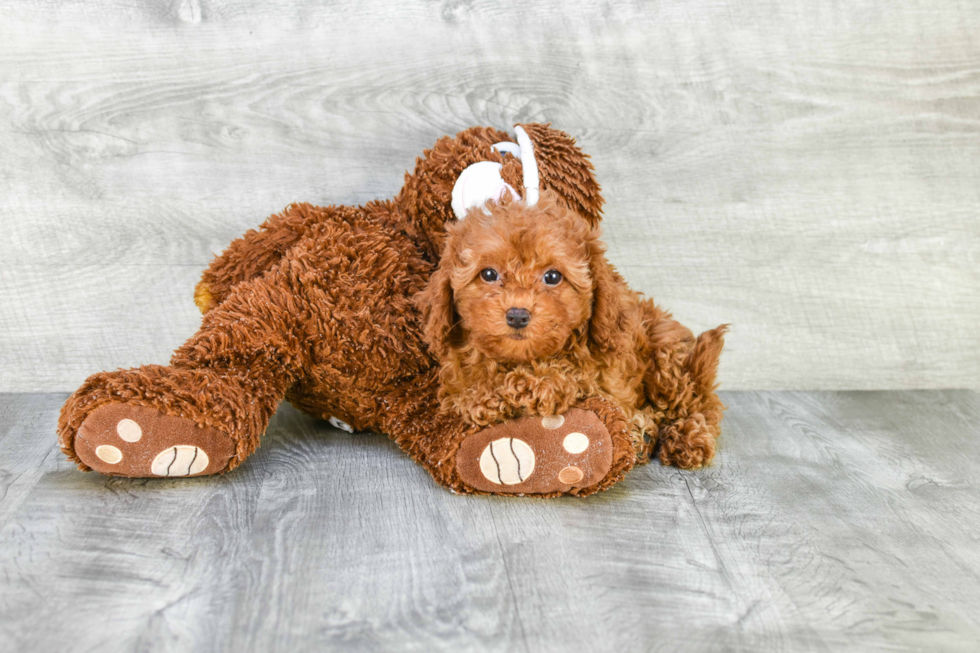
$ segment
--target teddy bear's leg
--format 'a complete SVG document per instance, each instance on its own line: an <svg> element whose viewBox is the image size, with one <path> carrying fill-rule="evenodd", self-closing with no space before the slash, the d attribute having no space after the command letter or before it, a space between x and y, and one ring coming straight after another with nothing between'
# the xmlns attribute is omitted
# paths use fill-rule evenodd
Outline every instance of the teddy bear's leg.
<svg viewBox="0 0 980 653"><path fill-rule="evenodd" d="M440 411L436 395L437 383L422 380L405 389L388 404L393 408L384 427L398 444L426 468L439 483L461 493L477 491L497 494L555 496L566 494L585 496L610 487L621 479L637 461L630 438L626 416L615 404L599 397L587 398L562 415L547 417L524 417L486 428L467 426L459 415Z"/></svg>
<svg viewBox="0 0 980 653"><path fill-rule="evenodd" d="M239 285L226 301L205 316L200 330L174 354L170 367L150 365L134 369L99 373L89 378L64 406L59 423L59 438L63 451L82 468L119 476L191 476L223 472L238 466L256 447L269 419L302 368L306 357L298 334L298 316L304 309L280 272Z"/></svg>
<svg viewBox="0 0 980 653"><path fill-rule="evenodd" d="M253 278L274 267L299 240L311 224L323 219L330 210L303 203L292 204L280 213L270 217L257 229L250 230L232 242L221 255L215 257L203 274L194 291L194 301L202 313L207 313L226 299L237 284Z"/></svg>
<svg viewBox="0 0 980 653"><path fill-rule="evenodd" d="M656 440L650 443L651 454L657 456L663 464L686 468L695 468L709 463L714 456L716 440L720 434L720 423L724 407L715 391L717 368L727 326L722 326L701 334L690 347L681 347L672 351L663 350L646 378L646 386L648 397L662 417Z"/></svg>

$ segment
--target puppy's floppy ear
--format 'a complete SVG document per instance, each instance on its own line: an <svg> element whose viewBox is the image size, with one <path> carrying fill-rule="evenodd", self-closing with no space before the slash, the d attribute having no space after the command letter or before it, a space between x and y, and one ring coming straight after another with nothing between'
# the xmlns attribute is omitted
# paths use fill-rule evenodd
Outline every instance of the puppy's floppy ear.
<svg viewBox="0 0 980 653"><path fill-rule="evenodd" d="M630 337L625 325L626 314L630 292L624 280L605 257L605 247L598 239L598 230L594 230L593 235L588 244L590 260L590 270L593 281L593 300L592 313L589 323L589 344L596 351L605 352L626 351L630 346Z"/></svg>
<svg viewBox="0 0 980 653"><path fill-rule="evenodd" d="M423 323L423 337L436 359L443 360L448 355L452 342L460 338L459 318L455 311L450 269L453 257L448 246L439 266L432 276L426 288L414 297L414 302L421 312Z"/></svg>

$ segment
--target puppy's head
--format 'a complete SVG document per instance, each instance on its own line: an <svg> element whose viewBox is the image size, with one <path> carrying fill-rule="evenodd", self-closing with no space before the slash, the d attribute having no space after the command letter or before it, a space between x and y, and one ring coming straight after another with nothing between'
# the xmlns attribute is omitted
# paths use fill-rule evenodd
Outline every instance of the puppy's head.
<svg viewBox="0 0 980 653"><path fill-rule="evenodd" d="M469 347L495 361L524 363L554 356L575 340L588 335L592 346L607 350L615 344L606 337L614 328L621 309L620 298L622 281L606 261L598 229L545 193L537 204L529 206L508 196L500 202L489 202L487 215L482 209L471 209L464 220L448 226L448 240L438 269L418 301L423 313L425 337L436 356L443 360L451 351Z"/></svg>

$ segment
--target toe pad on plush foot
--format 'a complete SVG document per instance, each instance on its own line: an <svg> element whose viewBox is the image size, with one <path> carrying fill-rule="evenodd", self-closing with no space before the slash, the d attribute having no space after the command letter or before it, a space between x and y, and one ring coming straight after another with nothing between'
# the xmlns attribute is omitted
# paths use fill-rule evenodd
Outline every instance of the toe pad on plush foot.
<svg viewBox="0 0 980 653"><path fill-rule="evenodd" d="M526 417L485 429L468 437L461 445L456 457L456 467L461 479L474 488L485 492L515 494L545 494L589 487L600 482L610 470L612 463L612 442L607 428L592 411L573 409L564 415L543 417Z"/></svg>
<svg viewBox="0 0 980 653"><path fill-rule="evenodd" d="M84 463L95 471L109 475L133 477L184 477L218 473L225 470L235 452L235 444L229 436L217 429L201 427L189 419L165 415L151 408L129 404L108 404L93 411L82 423L74 440L75 452Z"/></svg>

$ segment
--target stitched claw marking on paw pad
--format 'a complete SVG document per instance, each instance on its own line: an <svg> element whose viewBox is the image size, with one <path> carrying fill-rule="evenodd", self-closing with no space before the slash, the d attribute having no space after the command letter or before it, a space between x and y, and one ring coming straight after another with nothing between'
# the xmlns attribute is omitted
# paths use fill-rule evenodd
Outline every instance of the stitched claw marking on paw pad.
<svg viewBox="0 0 980 653"><path fill-rule="evenodd" d="M522 418L483 430L467 438L461 445L456 458L457 471L464 482L479 490L497 493L525 494L567 492L575 488L585 488L601 481L612 465L612 443L607 429L593 412L574 408L563 416Z"/></svg>
<svg viewBox="0 0 980 653"><path fill-rule="evenodd" d="M484 477L496 484L513 485L523 482L530 477L534 470L535 458L533 450L523 441L513 438L501 438L487 445L480 458L480 467Z"/></svg>
<svg viewBox="0 0 980 653"><path fill-rule="evenodd" d="M228 435L216 429L203 427L186 418L163 414L149 407L126 404L108 404L95 410L82 422L74 441L75 452L84 463L94 470L105 474L138 477L174 477L216 473L225 470L235 451L235 444Z"/></svg>
<svg viewBox="0 0 980 653"><path fill-rule="evenodd" d="M208 466L209 459L204 450L198 447L189 445L178 445L163 451L155 457L151 465L151 470L154 475L161 476L188 476L199 473Z"/></svg>

